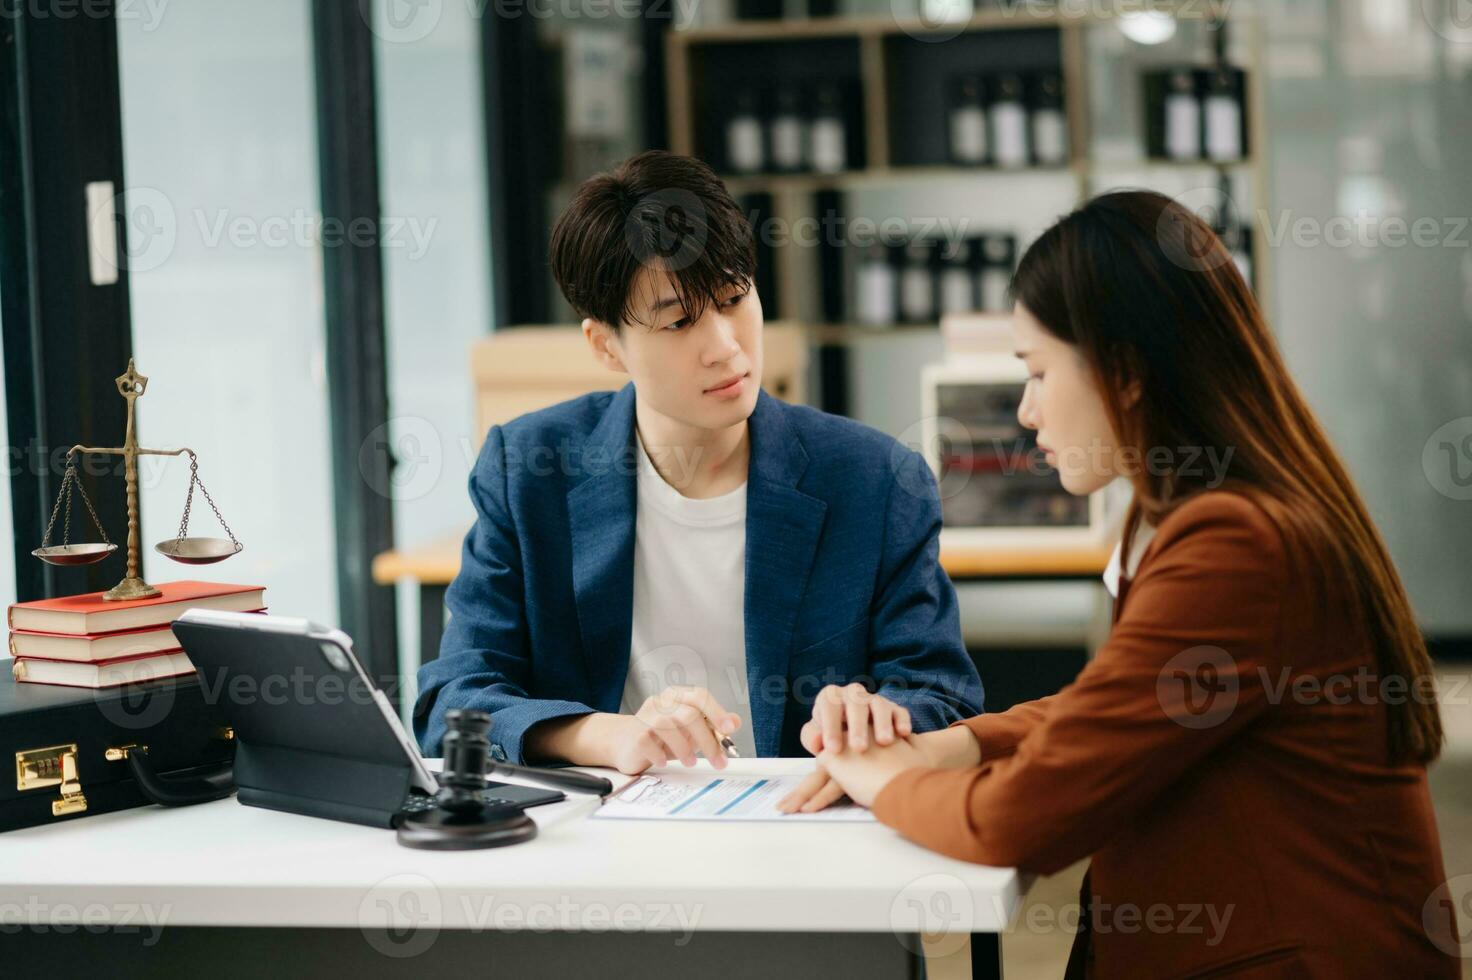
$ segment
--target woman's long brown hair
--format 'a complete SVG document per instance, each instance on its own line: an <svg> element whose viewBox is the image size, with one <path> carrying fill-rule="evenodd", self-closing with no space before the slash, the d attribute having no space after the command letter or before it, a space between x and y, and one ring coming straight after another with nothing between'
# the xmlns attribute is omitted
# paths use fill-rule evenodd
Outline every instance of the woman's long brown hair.
<svg viewBox="0 0 1472 980"><path fill-rule="evenodd" d="M1187 447L1229 456L1229 479L1221 486L1251 495L1281 530L1294 565L1317 585L1320 600L1350 590L1350 604L1374 644L1379 680L1404 679L1406 697L1387 699L1388 754L1392 762L1429 762L1438 755L1444 738L1436 703L1427 698L1432 664L1399 575L1345 468L1289 374L1256 301L1220 238L1195 213L1164 195L1146 191L1120 191L1097 196L1052 226L1027 249L1012 280L1012 294L1053 336L1075 345L1094 373L1119 442L1144 456L1150 447ZM1194 494L1210 488L1209 478L1158 467L1135 467L1131 478L1135 497L1127 529L1142 515L1153 524Z"/></svg>

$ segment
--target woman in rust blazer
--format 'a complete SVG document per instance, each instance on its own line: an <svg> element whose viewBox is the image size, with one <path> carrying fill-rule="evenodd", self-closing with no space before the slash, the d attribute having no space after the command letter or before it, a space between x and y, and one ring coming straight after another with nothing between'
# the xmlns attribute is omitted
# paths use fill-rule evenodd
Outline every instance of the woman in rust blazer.
<svg viewBox="0 0 1472 980"><path fill-rule="evenodd" d="M1029 381L1019 413L1069 491L1084 495L1122 476L1133 485L1111 635L1075 681L1055 695L909 739L873 734L866 749L824 747L817 772L785 805L813 809L827 804L826 778L917 844L964 860L1049 874L1091 857L1069 975L1111 977L1456 977L1458 939L1425 773L1443 742L1428 655L1395 569L1340 461L1291 380L1248 287L1215 234L1190 211L1154 192L1120 192L1099 197L1057 223L1029 248L1014 277L1016 351L1029 367Z"/></svg>

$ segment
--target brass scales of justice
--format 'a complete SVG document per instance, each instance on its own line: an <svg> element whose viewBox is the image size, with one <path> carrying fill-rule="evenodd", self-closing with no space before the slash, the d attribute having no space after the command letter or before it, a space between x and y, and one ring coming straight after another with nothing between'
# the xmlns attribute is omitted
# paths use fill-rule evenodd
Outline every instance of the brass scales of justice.
<svg viewBox="0 0 1472 980"><path fill-rule="evenodd" d="M189 456L191 463L190 481L177 537L156 544L156 552L186 564L210 564L230 557L243 550L199 477L197 455L190 449L163 450L138 447L135 431L135 402L146 390L148 378L138 373L131 358L126 373L114 379L120 395L127 400L127 421L123 447L88 447L74 444L68 451L65 473L40 547L31 554L54 565L82 565L102 560L118 549L106 534L77 473L77 453L123 455L125 463L128 524L127 576L102 596L107 600L134 600L157 597L162 593L141 578L138 533L139 496L137 459L139 455ZM191 537L187 534L193 496L196 485L229 538ZM72 488L79 493L103 541L69 544ZM64 502L66 510L62 545L50 545L52 531Z"/></svg>

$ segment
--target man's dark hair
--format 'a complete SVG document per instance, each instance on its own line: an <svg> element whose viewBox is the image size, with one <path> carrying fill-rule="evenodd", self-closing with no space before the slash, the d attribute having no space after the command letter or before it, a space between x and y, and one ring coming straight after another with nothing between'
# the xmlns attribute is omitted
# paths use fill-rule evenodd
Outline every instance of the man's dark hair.
<svg viewBox="0 0 1472 980"><path fill-rule="evenodd" d="M714 171L697 159L653 149L627 159L610 172L586 179L557 221L551 236L550 263L557 283L577 315L605 322L617 330L624 320L634 321L630 294L636 276L644 265L668 270L686 317L695 320L730 287L745 288L754 280L756 261L752 228Z"/></svg>

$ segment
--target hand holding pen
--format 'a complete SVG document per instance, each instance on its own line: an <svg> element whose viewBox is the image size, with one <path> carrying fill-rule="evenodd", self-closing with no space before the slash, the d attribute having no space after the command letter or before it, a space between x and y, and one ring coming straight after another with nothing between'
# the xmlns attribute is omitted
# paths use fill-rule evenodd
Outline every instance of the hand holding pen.
<svg viewBox="0 0 1472 980"><path fill-rule="evenodd" d="M706 756L713 768L724 769L727 759L740 757L731 735L740 730L742 717L726 709L704 688L673 685L646 699L635 715L597 712L547 720L531 727L522 748L527 759L559 759L576 765L613 767L623 774L636 775L652 767L662 767L677 759L689 766L695 766L697 754Z"/></svg>
<svg viewBox="0 0 1472 980"><path fill-rule="evenodd" d="M635 773L678 760L686 766L695 766L697 754L703 755L715 769L725 768L727 758L740 757L730 736L743 724L740 716L726 709L703 687L671 686L648 698L633 716L618 715L620 731L614 735L616 741L613 747L616 767L627 773Z"/></svg>

